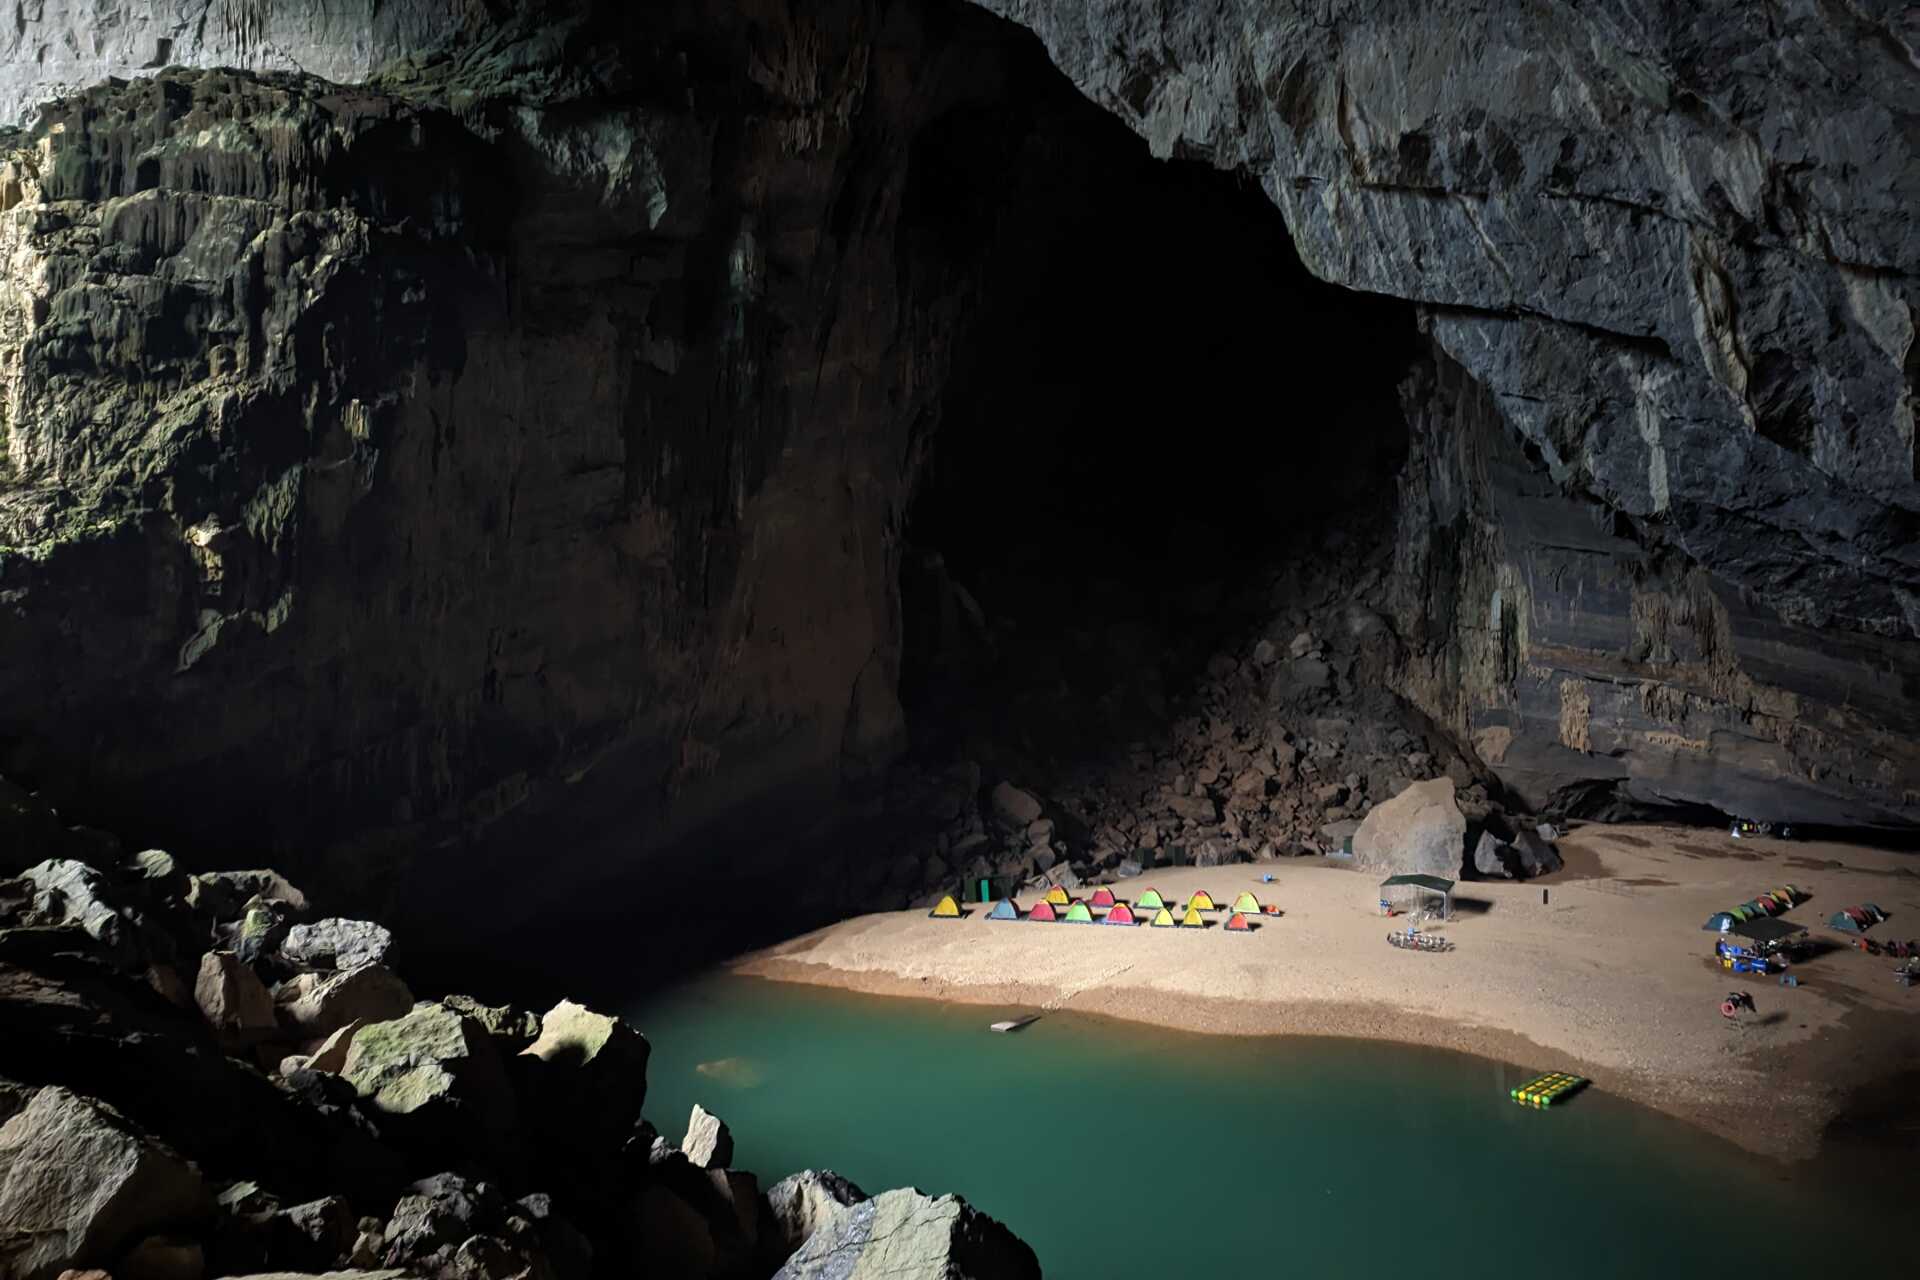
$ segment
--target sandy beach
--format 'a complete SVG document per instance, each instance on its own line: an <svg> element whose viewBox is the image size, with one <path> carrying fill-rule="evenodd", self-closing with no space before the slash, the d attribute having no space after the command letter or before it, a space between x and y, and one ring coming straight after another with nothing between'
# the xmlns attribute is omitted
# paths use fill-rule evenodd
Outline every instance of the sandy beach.
<svg viewBox="0 0 1920 1280"><path fill-rule="evenodd" d="M1920 937L1920 857L1828 842L1731 841L1724 831L1662 826L1589 826L1563 839L1564 870L1530 883L1462 882L1445 934L1457 949L1442 955L1409 954L1386 945L1391 922L1377 911L1379 877L1329 859L1163 870L1112 886L1124 901L1153 886L1174 903L1203 888L1224 904L1243 888L1282 909L1250 937L1223 933L1224 911L1206 931L990 922L977 904L957 923L907 911L860 916L741 959L734 968L748 974L873 993L979 1004L1012 1011L1069 1008L1199 1033L1350 1036L1443 1047L1591 1077L1595 1085L1706 1127L1758 1153L1792 1160L1811 1156L1852 1097L1920 1063L1920 988L1902 989L1891 976L1895 962L1850 948L1824 921L1839 907L1874 901L1891 917L1870 932L1877 939ZM1721 970L1712 960L1705 918L1788 882L1813 894L1786 917L1811 929L1817 953L1791 968L1802 985ZM1735 988L1752 992L1758 1012L1731 1023L1719 1014L1720 998Z"/></svg>

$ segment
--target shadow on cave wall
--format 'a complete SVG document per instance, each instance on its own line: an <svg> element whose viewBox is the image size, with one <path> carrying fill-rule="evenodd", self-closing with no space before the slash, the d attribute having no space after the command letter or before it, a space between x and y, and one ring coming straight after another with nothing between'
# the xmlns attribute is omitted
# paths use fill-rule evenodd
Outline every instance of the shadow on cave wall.
<svg viewBox="0 0 1920 1280"><path fill-rule="evenodd" d="M903 691L916 751L927 757L1021 753L1061 762L1090 759L1157 730L1226 634L1267 621L1235 613L1244 589L1336 528L1364 540L1388 536L1394 477L1408 440L1395 389L1417 349L1413 306L1320 283L1300 264L1280 213L1246 180L1191 161L1156 161L1138 137L1060 85L1043 96L1024 136L1009 140L996 122L951 118L916 146L908 210L919 221L965 236L984 224L994 238L982 272L979 309L956 358L938 437L909 513L903 587L906 628Z"/></svg>

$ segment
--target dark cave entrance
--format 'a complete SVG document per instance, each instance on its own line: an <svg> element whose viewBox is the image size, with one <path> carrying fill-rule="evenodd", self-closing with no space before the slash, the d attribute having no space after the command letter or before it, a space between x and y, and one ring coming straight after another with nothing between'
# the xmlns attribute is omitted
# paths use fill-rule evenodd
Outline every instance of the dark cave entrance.
<svg viewBox="0 0 1920 1280"><path fill-rule="evenodd" d="M1192 159L1155 160L1142 139L1072 90L1026 33L1016 33L1038 65L1024 75L1030 98L990 117L951 116L923 134L914 148L905 211L908 232L925 238L987 236L941 419L905 523L903 696L916 754L1085 761L1157 732L1226 635L1271 621L1274 602L1266 586L1288 568L1309 574L1326 541L1386 545L1407 432L1397 390L1418 346L1413 304L1323 284L1300 263L1282 216L1252 181Z"/></svg>

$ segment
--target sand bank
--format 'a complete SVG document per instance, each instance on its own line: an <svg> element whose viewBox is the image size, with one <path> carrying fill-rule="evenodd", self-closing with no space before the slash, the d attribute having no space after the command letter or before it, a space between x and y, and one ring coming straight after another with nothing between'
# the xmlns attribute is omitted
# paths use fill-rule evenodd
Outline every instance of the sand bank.
<svg viewBox="0 0 1920 1280"><path fill-rule="evenodd" d="M1688 827L1584 827L1562 842L1567 869L1536 882L1462 882L1446 933L1458 949L1445 955L1406 954L1385 944L1390 922L1377 914L1377 877L1327 859L1158 872L1114 885L1124 899L1152 885L1173 901L1201 888L1224 902L1245 887L1284 911L1250 936L1206 932L989 922L977 905L963 921L935 921L916 911L863 915L741 959L737 971L783 980L1021 1010L1068 1008L1200 1033L1343 1035L1457 1049L1539 1068L1578 1071L1601 1087L1710 1128L1757 1152L1789 1158L1810 1156L1850 1096L1920 1062L1920 990L1897 986L1890 961L1845 948L1823 921L1840 906L1873 900L1892 915L1873 936L1920 937L1920 856L1818 842L1730 841L1725 834ZM1711 962L1707 916L1789 881L1815 895L1789 915L1832 948L1794 967L1800 987L1724 972ZM1720 997L1735 987L1752 991L1759 1013L1732 1024L1718 1014Z"/></svg>

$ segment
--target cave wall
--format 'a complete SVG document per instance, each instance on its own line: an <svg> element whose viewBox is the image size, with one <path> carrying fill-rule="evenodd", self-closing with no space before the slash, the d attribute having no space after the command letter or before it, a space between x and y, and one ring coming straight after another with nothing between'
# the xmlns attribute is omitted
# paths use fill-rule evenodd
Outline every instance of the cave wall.
<svg viewBox="0 0 1920 1280"><path fill-rule="evenodd" d="M1907 825L1920 817L1913 711L1920 687L1920 503L1914 433L1920 125L1920 19L1903 3L1437 3L1410 7L1362 0L1257 9L1141 0L982 0L1037 32L1074 83L1166 154L1254 174L1285 217L1305 263L1323 278L1421 303L1442 404L1417 396L1409 412L1426 422L1402 517L1399 623L1420 645L1404 691L1481 751L1514 789L1537 804L1568 790L1620 780L1640 796L1806 821ZM1475 470L1509 439L1515 464Z"/></svg>
<svg viewBox="0 0 1920 1280"><path fill-rule="evenodd" d="M408 854L533 820L540 852L597 829L630 854L740 826L800 831L899 745L897 531L975 278L964 218L916 223L914 141L956 110L1004 109L1008 34L929 4L634 6L589 0L407 0L363 7L47 0L0 35L0 109L15 113L80 84L172 63L286 73L179 72L86 90L6 140L0 184L0 653L0 765L106 822L118 812L218 856L308 857L377 878ZM1208 162L1257 180L1319 277L1420 303L1433 358L1406 398L1418 445L1403 483L1396 624L1411 648L1401 687L1533 800L1598 781L1750 813L1881 824L1920 820L1914 724L1920 603L1914 464L1916 31L1898 4L1382 4L1356 0L1257 11L1144 0L985 4L1033 30L1075 85L1166 155Z"/></svg>
<svg viewBox="0 0 1920 1280"><path fill-rule="evenodd" d="M379 880L406 854L462 842L521 813L544 815L525 855L596 829L633 855L730 822L794 834L830 814L843 783L883 763L900 744L896 538L912 441L927 430L966 273L903 215L912 138L928 118L1001 92L995 52L904 7L851 3L794 13L778 3L704 11L579 5L480 30L362 90L290 75L181 70L64 99L0 148L0 401L6 446L0 492L0 767L103 825L124 817L203 856L311 862Z"/></svg>

